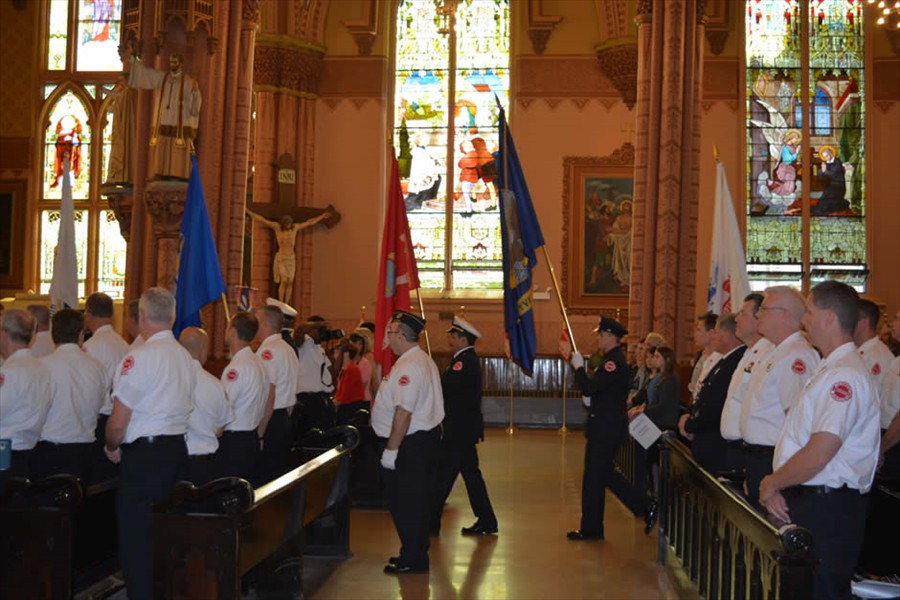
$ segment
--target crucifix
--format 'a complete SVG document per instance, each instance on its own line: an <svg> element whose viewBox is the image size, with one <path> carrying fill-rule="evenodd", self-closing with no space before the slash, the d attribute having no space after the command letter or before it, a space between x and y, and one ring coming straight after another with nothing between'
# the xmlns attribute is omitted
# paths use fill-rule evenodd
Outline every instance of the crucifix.
<svg viewBox="0 0 900 600"><path fill-rule="evenodd" d="M296 190L296 171L293 158L289 153L281 154L276 164L276 185L278 201L274 203L248 203L247 210L253 220L272 230L275 236L277 248L273 266L274 281L278 286L278 299L289 305L296 272L296 262L295 245L298 232L321 222L330 229L340 221L340 215L330 204L326 208L302 207L294 205Z"/></svg>

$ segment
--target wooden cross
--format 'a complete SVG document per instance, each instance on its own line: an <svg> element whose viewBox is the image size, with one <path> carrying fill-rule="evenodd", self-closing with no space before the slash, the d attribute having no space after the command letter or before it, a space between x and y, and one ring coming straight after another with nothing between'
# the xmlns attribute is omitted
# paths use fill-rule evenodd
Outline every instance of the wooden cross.
<svg viewBox="0 0 900 600"><path fill-rule="evenodd" d="M291 217L295 223L302 223L326 213L330 216L320 221L330 229L342 219L339 212L330 204L325 208L306 207L296 206L294 202L296 197L296 171L294 159L289 153L283 153L275 164L276 168L276 188L277 202L267 203L249 202L247 209L269 220L278 222L283 218L287 216Z"/></svg>

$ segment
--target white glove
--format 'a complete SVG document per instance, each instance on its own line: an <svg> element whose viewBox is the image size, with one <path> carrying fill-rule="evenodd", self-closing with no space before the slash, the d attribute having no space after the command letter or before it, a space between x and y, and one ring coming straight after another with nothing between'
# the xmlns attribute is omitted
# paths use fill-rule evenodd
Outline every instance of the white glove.
<svg viewBox="0 0 900 600"><path fill-rule="evenodd" d="M586 408L590 408L591 404L591 398L588 396L583 396L582 398L582 402L585 407Z"/></svg>
<svg viewBox="0 0 900 600"><path fill-rule="evenodd" d="M584 358L581 353L577 352L573 352L571 359L571 363L572 367L576 370L580 368L583 368L584 364Z"/></svg>
<svg viewBox="0 0 900 600"><path fill-rule="evenodd" d="M398 450L392 450L386 448L383 452L380 461L381 466L389 470L395 470L395 464L398 453Z"/></svg>

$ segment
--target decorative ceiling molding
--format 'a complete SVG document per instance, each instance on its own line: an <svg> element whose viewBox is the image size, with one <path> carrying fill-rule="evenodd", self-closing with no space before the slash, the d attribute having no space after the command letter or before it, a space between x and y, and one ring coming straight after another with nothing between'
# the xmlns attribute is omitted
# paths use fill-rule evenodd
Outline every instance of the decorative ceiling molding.
<svg viewBox="0 0 900 600"><path fill-rule="evenodd" d="M359 55L366 56L370 55L377 33L377 27L380 2L377 0L369 0L362 3L363 14L359 19L352 19L344 20L343 23L356 43Z"/></svg>
<svg viewBox="0 0 900 600"><path fill-rule="evenodd" d="M891 101L875 101L874 104L880 109L882 113L887 113L890 109L895 103Z"/></svg>
<svg viewBox="0 0 900 600"><path fill-rule="evenodd" d="M732 8L733 0L706 0L705 5L702 9L706 11L705 18L705 36L714 55L719 56L723 51L729 36L732 17ZM698 18L702 16L698 11Z"/></svg>
<svg viewBox="0 0 900 600"><path fill-rule="evenodd" d="M611 39L628 36L629 35L628 10L628 4L627 0L594 0L600 22L605 26L605 39Z"/></svg>
<svg viewBox="0 0 900 600"><path fill-rule="evenodd" d="M256 43L254 57L254 88L263 87L275 90L288 90L303 95L317 95L322 69L324 50L313 44L305 44L284 36L258 36Z"/></svg>
<svg viewBox="0 0 900 600"><path fill-rule="evenodd" d="M597 45L595 49L601 71L612 83L621 96L628 109L633 109L636 101L638 62L638 51L636 38L626 37L613 40Z"/></svg>
<svg viewBox="0 0 900 600"><path fill-rule="evenodd" d="M543 14L542 5L542 0L528 0L528 35L531 40L533 49L536 54L542 55L546 49L547 44L554 29L562 20L563 16L553 15L547 15Z"/></svg>
<svg viewBox="0 0 900 600"><path fill-rule="evenodd" d="M186 32L189 46L193 47L197 32L201 27L205 28L207 35L207 51L211 55L218 49L218 40L214 37L215 9L216 3L202 2L198 0L182 0L178 1L170 0L160 0L156 7L156 14L154 26L155 32L154 40L156 44L156 49L159 53L165 45L168 35L168 29L173 22L180 21L183 25Z"/></svg>

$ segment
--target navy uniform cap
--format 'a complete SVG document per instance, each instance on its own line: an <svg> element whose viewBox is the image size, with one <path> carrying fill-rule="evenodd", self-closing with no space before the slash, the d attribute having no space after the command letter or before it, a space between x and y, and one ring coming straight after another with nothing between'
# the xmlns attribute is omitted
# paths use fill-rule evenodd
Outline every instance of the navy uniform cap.
<svg viewBox="0 0 900 600"><path fill-rule="evenodd" d="M401 310L398 310L393 313L392 321L404 323L412 329L418 335L424 328L425 324L425 320L422 318L409 312Z"/></svg>
<svg viewBox="0 0 900 600"><path fill-rule="evenodd" d="M598 325L594 332L607 332L619 338L627 335L628 331L623 325L614 319L605 316L600 318Z"/></svg>
<svg viewBox="0 0 900 600"><path fill-rule="evenodd" d="M450 328L446 329L448 333L462 333L472 335L475 339L479 339L481 336L480 332L469 322L459 317L455 317Z"/></svg>

